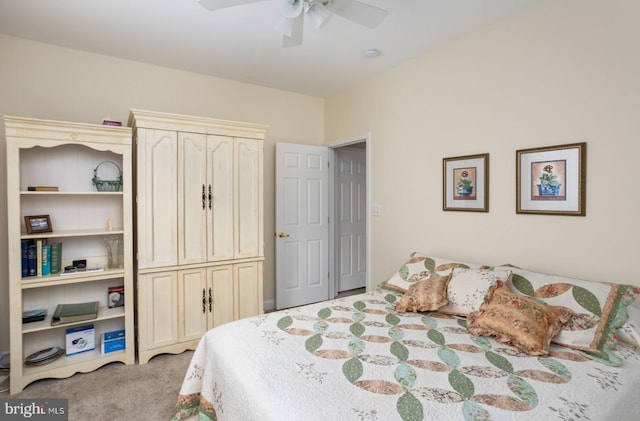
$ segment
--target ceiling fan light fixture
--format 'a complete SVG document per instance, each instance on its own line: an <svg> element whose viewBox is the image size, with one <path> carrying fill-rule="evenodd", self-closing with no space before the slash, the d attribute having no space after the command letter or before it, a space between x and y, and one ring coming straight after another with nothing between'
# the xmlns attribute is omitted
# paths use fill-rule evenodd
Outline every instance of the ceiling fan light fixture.
<svg viewBox="0 0 640 421"><path fill-rule="evenodd" d="M313 5L315 6L310 7L307 12L307 16L309 16L311 22L316 30L319 30L327 24L331 17L331 13L324 9L320 7Z"/></svg>
<svg viewBox="0 0 640 421"><path fill-rule="evenodd" d="M304 2L299 0L282 0L282 11L283 9L282 16L289 18L295 18L301 15L305 8Z"/></svg>

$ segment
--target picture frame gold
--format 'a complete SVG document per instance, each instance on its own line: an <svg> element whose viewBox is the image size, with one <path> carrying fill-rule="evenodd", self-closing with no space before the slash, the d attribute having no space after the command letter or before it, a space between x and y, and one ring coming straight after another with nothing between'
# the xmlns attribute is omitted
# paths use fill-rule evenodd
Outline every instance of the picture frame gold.
<svg viewBox="0 0 640 421"><path fill-rule="evenodd" d="M28 234L33 234L42 233L53 232L51 221L49 215L36 215L32 216L24 216L25 223L26 229Z"/></svg>
<svg viewBox="0 0 640 421"><path fill-rule="evenodd" d="M443 158L443 211L452 211L489 212L489 153L479 154L447 158Z"/></svg>
<svg viewBox="0 0 640 421"><path fill-rule="evenodd" d="M516 151L516 214L556 215L573 216L586 216L586 142L525 149Z"/></svg>

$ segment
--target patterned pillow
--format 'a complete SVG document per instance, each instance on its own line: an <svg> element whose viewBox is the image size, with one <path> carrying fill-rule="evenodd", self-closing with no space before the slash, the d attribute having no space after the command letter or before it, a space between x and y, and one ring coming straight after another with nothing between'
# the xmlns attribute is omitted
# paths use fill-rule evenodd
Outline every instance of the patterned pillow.
<svg viewBox="0 0 640 421"><path fill-rule="evenodd" d="M617 329L617 337L619 342L622 342L636 347L640 347L640 310L633 306L628 306L627 309L628 310L629 318L621 327Z"/></svg>
<svg viewBox="0 0 640 421"><path fill-rule="evenodd" d="M452 271L451 279L448 286L447 295L448 304L438 310L443 313L466 316L473 311L477 311L482 303L489 289L498 279L505 283L510 279L512 272L508 270L474 269L469 269L460 267L456 267Z"/></svg>
<svg viewBox="0 0 640 421"><path fill-rule="evenodd" d="M552 338L558 334L563 324L570 320L572 313L568 308L551 306L509 291L502 281L497 281L489 290L479 311L470 312L467 322L467 328L473 336L490 336L495 337L497 341L510 344L531 355L548 355Z"/></svg>
<svg viewBox="0 0 640 421"><path fill-rule="evenodd" d="M507 285L511 291L520 293L551 305L565 306L574 312L571 319L554 339L555 343L579 350L583 355L608 365L617 366L622 365L622 360L612 352L617 342L616 329L622 326L628 319L627 307L640 295L640 287L601 282L594 282L532 272L509 266L513 273L511 281Z"/></svg>
<svg viewBox="0 0 640 421"><path fill-rule="evenodd" d="M394 306L394 310L401 313L408 312L433 311L438 309L447 304L447 286L451 276L446 275L433 278L428 277L410 286L408 290Z"/></svg>
<svg viewBox="0 0 640 421"><path fill-rule="evenodd" d="M411 253L409 260L401 267L399 271L381 285L384 287L406 293L411 285L427 277L435 277L449 274L453 268L459 267L468 268L479 268L479 266L473 264L458 262L451 259L436 257L430 257L418 252Z"/></svg>

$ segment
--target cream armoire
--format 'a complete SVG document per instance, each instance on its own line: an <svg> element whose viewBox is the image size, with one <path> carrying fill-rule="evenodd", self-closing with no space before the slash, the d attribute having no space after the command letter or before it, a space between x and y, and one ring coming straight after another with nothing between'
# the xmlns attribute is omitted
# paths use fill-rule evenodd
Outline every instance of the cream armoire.
<svg viewBox="0 0 640 421"><path fill-rule="evenodd" d="M179 353L196 347L201 336L208 330L223 323L263 313L263 272L264 250L263 225L263 142L268 126L132 109L128 123L133 129L134 196L135 200L134 217L137 287L138 359L142 365L155 355L162 353Z"/></svg>

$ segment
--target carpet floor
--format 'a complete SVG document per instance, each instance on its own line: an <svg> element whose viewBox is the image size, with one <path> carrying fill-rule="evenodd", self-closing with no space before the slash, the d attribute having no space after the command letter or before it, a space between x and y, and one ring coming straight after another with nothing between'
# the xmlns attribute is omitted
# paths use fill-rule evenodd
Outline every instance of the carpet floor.
<svg viewBox="0 0 640 421"><path fill-rule="evenodd" d="M78 373L66 379L44 379L31 383L20 393L10 396L6 393L0 394L0 400L7 398L61 398L68 399L69 421L108 421L129 419L134 420L165 421L169 420L193 351L187 351L179 355L164 354L156 356L145 365L125 365L121 363L111 363L89 373Z"/></svg>

